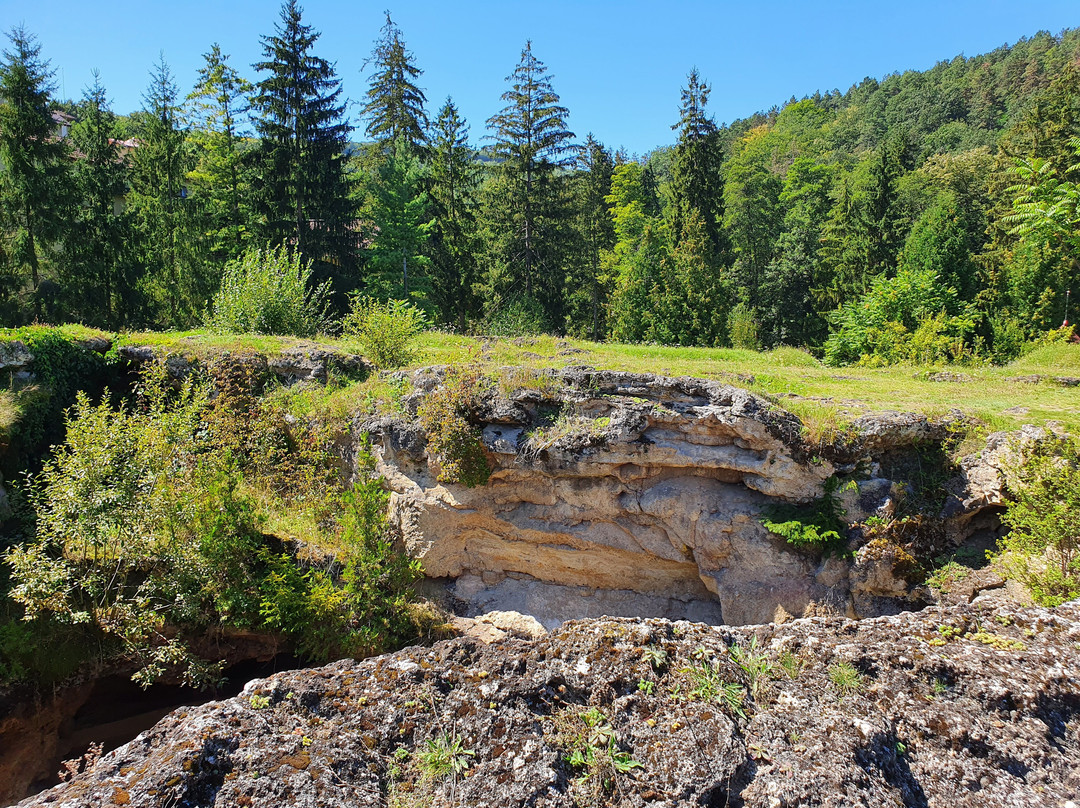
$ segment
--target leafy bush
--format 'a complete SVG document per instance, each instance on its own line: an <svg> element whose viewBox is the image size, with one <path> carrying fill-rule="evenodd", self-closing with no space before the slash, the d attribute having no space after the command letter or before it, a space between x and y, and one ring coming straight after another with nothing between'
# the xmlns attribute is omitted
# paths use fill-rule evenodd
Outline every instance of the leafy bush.
<svg viewBox="0 0 1080 808"><path fill-rule="evenodd" d="M275 248L249 250L240 259L229 262L225 267L220 289L213 299L207 319L208 328L225 333L253 333L310 337L326 330L330 323L327 313L330 286L328 281L316 286L311 286L312 262L304 263L299 253L284 245Z"/></svg>
<svg viewBox="0 0 1080 808"><path fill-rule="evenodd" d="M728 327L730 340L733 348L759 351L761 347L759 336L759 319L756 311L744 303L740 303L733 308L728 319Z"/></svg>
<svg viewBox="0 0 1080 808"><path fill-rule="evenodd" d="M998 560L1007 575L1021 581L1040 605L1054 606L1080 596L1080 441L1070 436L1060 436L1051 433L1027 446L1017 447L1013 460L1005 466L1008 488L1014 498L1002 520L1011 530L1000 542Z"/></svg>
<svg viewBox="0 0 1080 808"><path fill-rule="evenodd" d="M427 316L422 310L407 302L399 300L392 300L382 303L367 297L353 296L351 310L342 323L345 336L355 336L360 342L366 356L380 368L391 368L409 364L417 360L419 353L414 345L415 339L429 324Z"/></svg>
<svg viewBox="0 0 1080 808"><path fill-rule="evenodd" d="M810 549L828 554L839 554L843 552L847 526L844 520L844 509L836 493L840 487L839 480L832 476L825 483L823 496L808 505L777 505L768 507L761 521L764 527L772 533L786 539L788 543L797 547Z"/></svg>
<svg viewBox="0 0 1080 808"><path fill-rule="evenodd" d="M427 434L429 450L440 465L439 481L457 483L472 487L486 483L491 473L491 468L481 440L480 429L473 424L474 411L481 403L485 388L490 382L482 373L479 363L473 362L463 366L452 366L448 369L442 385L426 398L419 408L418 415L421 425Z"/></svg>
<svg viewBox="0 0 1080 808"><path fill-rule="evenodd" d="M538 335L545 332L545 323L543 309L540 303L530 298L524 296L506 301L489 315L483 325L483 332L492 336L513 337Z"/></svg>
<svg viewBox="0 0 1080 808"><path fill-rule="evenodd" d="M869 291L858 300L847 303L835 314L835 328L824 345L826 363L833 366L854 363L876 366L903 363L921 364L958 360L968 352L967 341L974 330L974 318L969 305L962 304L955 290L943 284L934 270L902 268L892 279L881 275L873 280Z"/></svg>

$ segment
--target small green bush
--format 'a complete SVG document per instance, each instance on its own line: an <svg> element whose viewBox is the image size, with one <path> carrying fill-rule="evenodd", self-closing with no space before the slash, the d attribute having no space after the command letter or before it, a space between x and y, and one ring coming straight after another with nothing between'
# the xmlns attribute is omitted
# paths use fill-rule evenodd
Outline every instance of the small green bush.
<svg viewBox="0 0 1080 808"><path fill-rule="evenodd" d="M419 354L414 344L416 337L429 326L428 317L422 310L407 302L399 300L380 302L368 297L354 296L350 312L343 321L344 334L358 339L366 356L381 369L398 367L415 362Z"/></svg>
<svg viewBox="0 0 1080 808"><path fill-rule="evenodd" d="M473 423L474 411L481 403L486 387L491 384L481 371L478 361L464 366L453 366L448 369L443 384L424 400L418 411L419 420L428 437L428 448L440 465L439 481L457 483L472 487L486 483L491 473L491 467L482 443L480 429Z"/></svg>
<svg viewBox="0 0 1080 808"><path fill-rule="evenodd" d="M997 559L1007 576L1017 579L1027 587L1036 601L1045 606L1054 606L1080 596L1080 439L1051 433L1028 446L1017 446L1012 461L1005 465L1007 484L1013 498L1002 520L1011 529L1000 542Z"/></svg>
<svg viewBox="0 0 1080 808"><path fill-rule="evenodd" d="M206 324L212 330L223 333L251 333L311 337L326 330L331 323L327 314L330 286L329 281L311 286L312 261L304 262L300 255L285 244L275 248L249 250L239 259L228 263L225 268L220 289L213 299Z"/></svg>
<svg viewBox="0 0 1080 808"><path fill-rule="evenodd" d="M731 312L728 319L728 327L730 340L733 348L757 351L761 349L759 334L759 318L755 310L744 303L738 303Z"/></svg>
<svg viewBox="0 0 1080 808"><path fill-rule="evenodd" d="M522 296L502 303L499 307L489 314L482 327L484 333L493 336L509 337L532 336L544 333L545 327L543 308L540 303L530 298Z"/></svg>
<svg viewBox="0 0 1080 808"><path fill-rule="evenodd" d="M836 493L841 485L835 476L826 481L822 497L806 505L777 505L766 508L762 520L763 525L768 531L785 539L794 546L837 555L843 552L847 526L844 521L845 511Z"/></svg>

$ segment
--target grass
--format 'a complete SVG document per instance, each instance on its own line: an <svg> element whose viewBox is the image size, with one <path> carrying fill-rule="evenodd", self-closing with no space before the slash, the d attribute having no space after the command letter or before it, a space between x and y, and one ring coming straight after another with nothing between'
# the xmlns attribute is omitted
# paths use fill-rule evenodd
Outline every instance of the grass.
<svg viewBox="0 0 1080 808"><path fill-rule="evenodd" d="M1041 346L1007 366L828 368L807 352L787 346L760 353L748 350L597 343L545 335L513 339L470 337L429 330L418 338L419 357L412 367L465 361L474 354L491 370L504 369L503 390L520 387L550 394L557 392L558 384L544 369L584 364L598 369L694 376L746 387L801 416L811 442L834 438L845 422L867 413L889 410L920 412L934 417L958 410L982 423L981 432L1015 429L1026 423L1042 425L1055 420L1069 431L1080 432L1080 399L1075 388L1061 387L1048 379L1035 383L1015 381L1022 376L1080 376L1080 345L1059 343ZM209 334L203 331L137 332L121 335L126 344L155 346L193 356L247 350L273 354L306 341L287 337ZM324 406L343 416L354 407L400 399L400 391L388 390L383 378L308 395L309 401L296 403L303 410L322 410ZM348 352L361 352L357 341L326 337L315 341ZM60 331L76 339L110 335L80 326L63 326ZM933 371L950 371L971 378L964 382L933 382L926 377Z"/></svg>

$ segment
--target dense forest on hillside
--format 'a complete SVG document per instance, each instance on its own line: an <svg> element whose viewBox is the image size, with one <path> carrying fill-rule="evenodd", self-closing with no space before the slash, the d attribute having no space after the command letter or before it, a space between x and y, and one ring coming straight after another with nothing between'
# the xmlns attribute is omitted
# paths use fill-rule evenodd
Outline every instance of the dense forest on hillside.
<svg viewBox="0 0 1080 808"><path fill-rule="evenodd" d="M4 324L75 321L110 329L205 325L211 297L269 254L301 273L307 261L330 314L304 327L331 329L354 297L409 301L441 327L481 333L549 332L628 342L740 347L805 346L834 364L1008 359L1067 318L1067 291L1078 279L1080 173L1080 31L1042 33L986 54L943 61L927 72L908 71L788 103L720 126L709 113L710 83L694 69L687 75L671 145L637 158L576 134L546 67L528 42L487 122L465 122L450 97L436 109L423 94L423 70L390 15L373 45L369 86L360 93L363 129L353 132L347 122L345 89L294 0L288 0L263 43L263 59L248 69L211 45L198 76L180 80L163 60L154 66L143 109L124 116L109 108L106 89L96 80L79 101L57 100L46 52L29 31L13 29L0 68L0 317Z"/></svg>

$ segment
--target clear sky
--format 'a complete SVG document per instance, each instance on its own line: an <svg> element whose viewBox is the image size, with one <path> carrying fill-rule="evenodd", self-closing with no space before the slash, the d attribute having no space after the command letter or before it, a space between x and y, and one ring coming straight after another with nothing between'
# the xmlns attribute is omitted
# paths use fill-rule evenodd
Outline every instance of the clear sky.
<svg viewBox="0 0 1080 808"><path fill-rule="evenodd" d="M362 68L389 8L424 74L422 81L432 115L450 94L471 124L474 142L482 140L485 120L501 108L500 98L526 39L532 38L534 54L550 68L554 88L571 112L569 124L582 140L590 131L605 144L639 154L672 141L680 90L689 69L695 65L713 88L709 106L719 123L727 122L819 90L846 89L864 77L928 67L959 54L976 55L1044 29L1053 33L1080 25L1079 0L907 0L903 2L748 2L672 0L481 2L442 0L309 0L303 4L305 21L323 33L315 51L336 64L347 97L361 100L368 82ZM36 35L56 71L58 94L78 98L97 67L117 113L137 110L152 65L163 51L184 93L190 89L204 53L215 40L249 79L255 77L249 65L261 56L259 36L271 33L281 5L265 0L185 0L168 3L155 0L0 0L0 27L21 24Z"/></svg>

